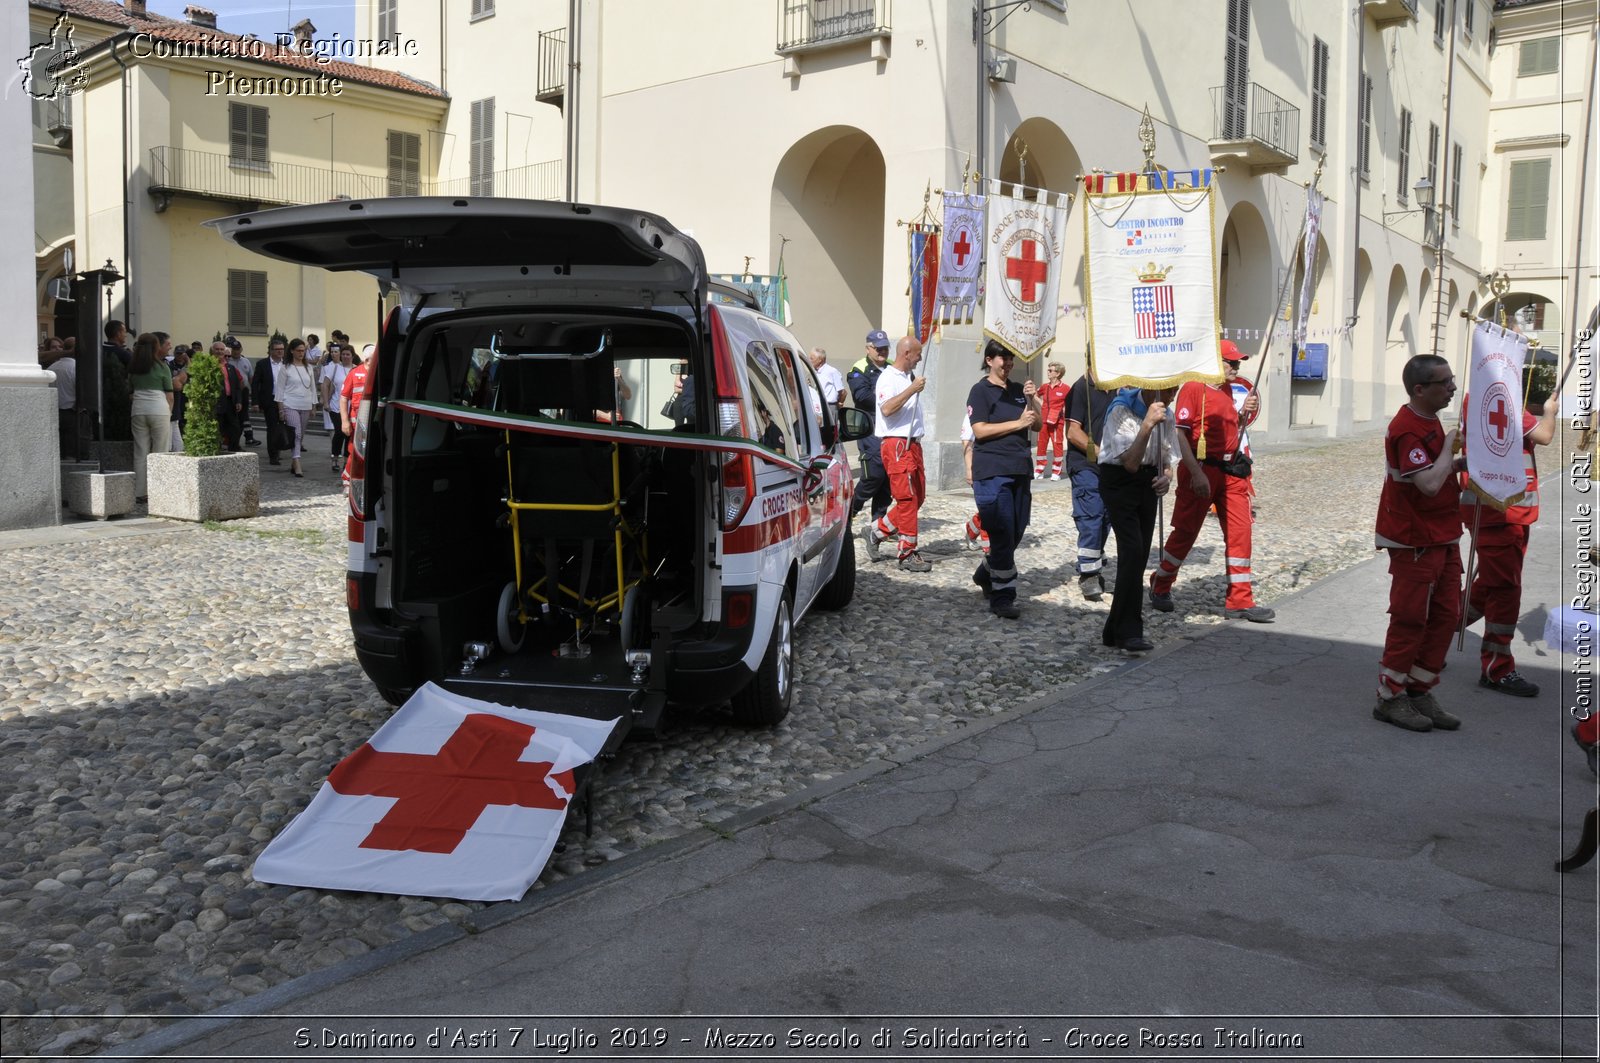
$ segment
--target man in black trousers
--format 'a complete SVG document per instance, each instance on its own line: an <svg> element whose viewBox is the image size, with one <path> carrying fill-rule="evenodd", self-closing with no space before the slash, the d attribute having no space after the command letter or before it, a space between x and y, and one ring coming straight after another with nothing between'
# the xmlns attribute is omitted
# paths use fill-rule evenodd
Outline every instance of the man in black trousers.
<svg viewBox="0 0 1600 1063"><path fill-rule="evenodd" d="M281 372L285 353L285 341L274 339L269 344L269 357L256 362L250 385L250 394L263 415L266 428L266 439L270 465L280 465L278 440L280 420L276 397L278 376Z"/></svg>

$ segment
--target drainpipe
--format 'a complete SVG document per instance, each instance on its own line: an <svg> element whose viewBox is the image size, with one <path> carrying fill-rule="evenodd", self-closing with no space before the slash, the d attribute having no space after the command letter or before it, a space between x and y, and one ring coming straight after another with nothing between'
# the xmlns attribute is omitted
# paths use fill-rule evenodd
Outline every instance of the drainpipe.
<svg viewBox="0 0 1600 1063"><path fill-rule="evenodd" d="M1453 108L1453 84L1457 33L1454 11L1452 7L1447 54L1447 75L1445 85L1444 125L1441 140L1441 188L1434 191L1439 207L1437 218L1438 231L1435 242L1435 306L1432 327L1433 332L1431 354L1440 356L1444 305L1445 240L1447 207L1454 209L1455 205L1444 202L1445 193L1451 188L1450 165L1452 154L1450 137Z"/></svg>
<svg viewBox="0 0 1600 1063"><path fill-rule="evenodd" d="M579 89L581 0L569 0L567 66L565 97L566 141L565 145L566 163L566 200L570 203L576 202L578 197L579 171L578 147L580 138L579 129L580 94Z"/></svg>
<svg viewBox="0 0 1600 1063"><path fill-rule="evenodd" d="M125 315L131 319L131 301L132 281L136 271L131 256L131 186L130 131L129 68L119 55L119 45L131 35L126 32L119 34L109 42L109 54L121 69L122 109L122 152L123 186L122 249L124 284ZM133 323L130 319L127 323L131 332L138 332L133 327ZM99 343L104 337L93 337L93 341Z"/></svg>
<svg viewBox="0 0 1600 1063"><path fill-rule="evenodd" d="M1351 329L1352 343L1355 336L1354 327L1359 321L1360 275L1360 246L1362 181L1358 172L1354 183L1353 214L1354 227L1352 245L1357 252L1352 258L1353 266L1350 312L1345 324ZM1358 2L1355 12L1358 23L1357 83L1358 87L1358 99L1364 85L1364 58L1366 29L1363 2ZM1358 127L1360 120L1360 109L1358 103L1357 114ZM1357 164L1359 168L1359 145L1357 145ZM1368 282L1375 283L1375 277ZM1275 316L1279 308L1274 308Z"/></svg>

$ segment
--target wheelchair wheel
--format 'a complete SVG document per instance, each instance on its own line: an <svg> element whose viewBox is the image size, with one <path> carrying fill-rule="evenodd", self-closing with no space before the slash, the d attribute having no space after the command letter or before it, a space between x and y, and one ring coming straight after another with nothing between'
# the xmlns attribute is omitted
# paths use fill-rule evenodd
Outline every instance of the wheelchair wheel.
<svg viewBox="0 0 1600 1063"><path fill-rule="evenodd" d="M499 644L505 652L515 653L521 650L526 634L526 625L518 619L519 597L515 581L508 581L501 593L496 618L496 631Z"/></svg>

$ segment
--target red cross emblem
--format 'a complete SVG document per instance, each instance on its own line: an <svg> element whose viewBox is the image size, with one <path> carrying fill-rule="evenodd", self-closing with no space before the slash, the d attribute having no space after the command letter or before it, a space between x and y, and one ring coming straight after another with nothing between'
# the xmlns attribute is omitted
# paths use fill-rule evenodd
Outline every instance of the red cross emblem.
<svg viewBox="0 0 1600 1063"><path fill-rule="evenodd" d="M361 848L452 853L488 805L505 805L554 810L565 810L568 799L555 792L552 782L569 795L576 790L571 769L552 774L553 763L518 760L534 735L535 727L490 714L468 714L437 755L384 752L366 744L334 768L327 781L334 790L344 795L371 795L398 799L362 842Z"/></svg>
<svg viewBox="0 0 1600 1063"><path fill-rule="evenodd" d="M1493 405L1486 418L1495 430L1496 440L1504 440L1510 423L1510 418L1506 408L1505 399L1501 396L1495 395Z"/></svg>
<svg viewBox="0 0 1600 1063"><path fill-rule="evenodd" d="M967 229L964 227L958 231L958 236L951 246L955 256L956 264L958 268L964 267L965 259L972 250L972 246L969 241Z"/></svg>
<svg viewBox="0 0 1600 1063"><path fill-rule="evenodd" d="M1021 257L1006 257L1006 279L1020 281L1020 297L1025 304L1039 301L1036 287L1046 281L1048 274L1048 264L1038 258L1038 242L1025 239L1021 241Z"/></svg>

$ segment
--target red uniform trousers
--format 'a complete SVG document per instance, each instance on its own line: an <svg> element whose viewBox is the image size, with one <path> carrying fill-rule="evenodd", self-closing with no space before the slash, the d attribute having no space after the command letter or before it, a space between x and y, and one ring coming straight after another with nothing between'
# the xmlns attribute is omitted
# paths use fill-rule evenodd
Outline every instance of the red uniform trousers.
<svg viewBox="0 0 1600 1063"><path fill-rule="evenodd" d="M1173 510L1172 528L1151 581L1152 589L1159 594L1169 593L1181 566L1199 533L1209 507L1215 503L1224 534L1228 584L1225 605L1229 610L1254 607L1251 565L1252 525L1249 478L1228 476L1220 467L1202 463L1201 470L1211 488L1211 496L1205 500L1194 494L1187 466L1180 466Z"/></svg>
<svg viewBox="0 0 1600 1063"><path fill-rule="evenodd" d="M1470 606L1483 614L1484 632L1480 646L1482 674L1491 679L1499 679L1516 669L1511 644L1519 615L1523 564L1529 540L1529 526L1517 524L1500 524L1480 528L1477 537L1477 560L1469 597Z"/></svg>
<svg viewBox="0 0 1600 1063"><path fill-rule="evenodd" d="M882 459L893 501L888 511L875 523L879 539L898 535L898 554L902 559L917 549L918 512L925 499L926 492L922 450L920 443L897 437L887 437L882 440Z"/></svg>
<svg viewBox="0 0 1600 1063"><path fill-rule="evenodd" d="M1035 475L1042 475L1045 469L1047 447L1053 444L1053 460L1051 468L1052 475L1060 476L1063 470L1065 455L1065 419L1050 423L1044 423L1039 430L1036 452Z"/></svg>
<svg viewBox="0 0 1600 1063"><path fill-rule="evenodd" d="M988 554L990 549L990 538L988 533L983 527L980 513L974 512L968 519L965 526L965 537L969 548L980 547L984 554Z"/></svg>
<svg viewBox="0 0 1600 1063"><path fill-rule="evenodd" d="M1462 565L1457 543L1421 548L1389 548L1391 584L1389 610L1390 620L1380 663L1379 696L1386 699L1405 693L1424 693L1436 684L1459 620Z"/></svg>

